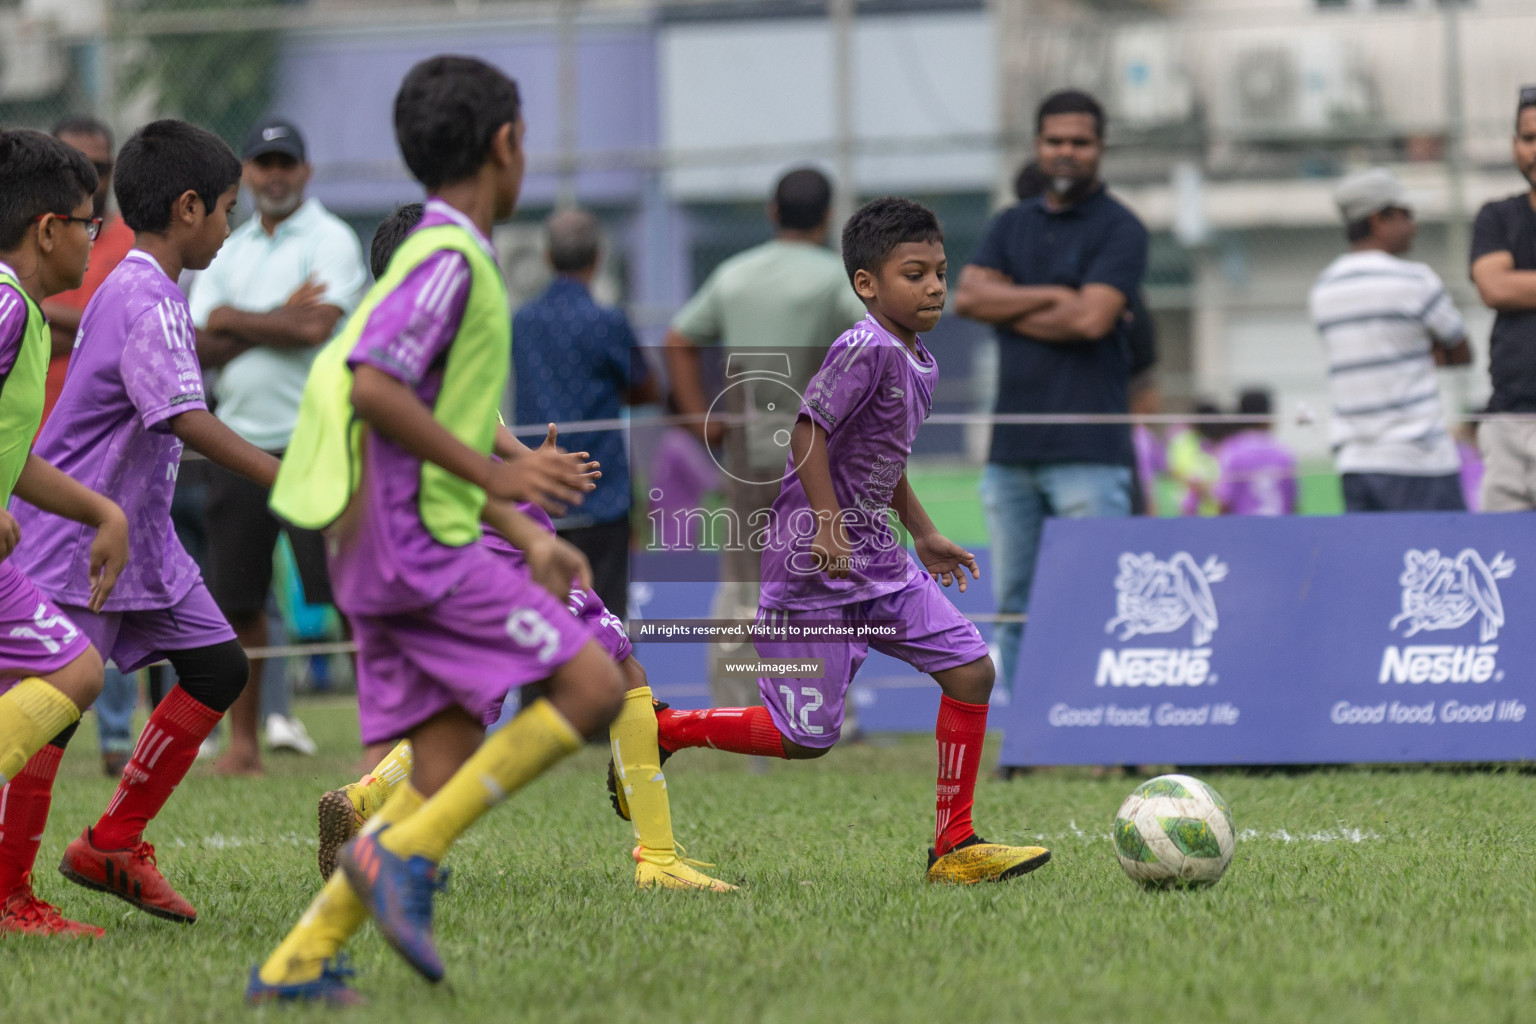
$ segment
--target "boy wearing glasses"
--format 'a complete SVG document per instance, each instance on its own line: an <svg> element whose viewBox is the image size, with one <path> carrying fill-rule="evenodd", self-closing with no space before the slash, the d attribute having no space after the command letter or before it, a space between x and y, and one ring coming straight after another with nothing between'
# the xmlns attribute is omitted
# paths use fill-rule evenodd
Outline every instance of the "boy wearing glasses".
<svg viewBox="0 0 1536 1024"><path fill-rule="evenodd" d="M135 247L98 289L85 313L58 406L36 441L37 454L122 505L132 529L131 558L108 602L90 606L82 530L44 509L18 501L14 510L26 541L12 559L100 651L127 673L164 658L172 663L179 681L150 717L102 817L67 846L59 872L81 886L109 893L150 914L181 923L196 920L196 910L162 877L144 831L190 768L201 744L245 686L248 661L172 527L170 508L184 443L215 463L270 487L278 461L236 436L206 409L191 314L176 282L184 269L205 269L229 235L228 216L237 198L241 164L219 138L184 121L160 120L145 126L126 143L119 156L114 193L125 220L135 233Z"/></svg>
<svg viewBox="0 0 1536 1024"><path fill-rule="evenodd" d="M102 687L103 661L81 629L20 570L13 552L21 537L17 521L2 509L13 493L65 518L80 541L86 608L101 609L128 559L128 522L120 506L90 491L29 450L42 412L44 374L49 352L48 325L39 303L60 291L78 286L90 255L95 226L90 205L97 175L81 154L44 134L31 131L0 131L0 383L0 561L0 933L97 938L102 929L67 919L33 892L30 876L50 807L53 782L66 743Z"/></svg>

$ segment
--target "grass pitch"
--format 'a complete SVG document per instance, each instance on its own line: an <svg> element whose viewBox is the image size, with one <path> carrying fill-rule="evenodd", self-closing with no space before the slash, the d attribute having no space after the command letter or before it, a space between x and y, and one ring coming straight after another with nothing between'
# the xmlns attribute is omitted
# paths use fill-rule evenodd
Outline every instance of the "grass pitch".
<svg viewBox="0 0 1536 1024"><path fill-rule="evenodd" d="M417 979L368 927L350 947L371 1008L344 1012L273 1007L251 1012L239 1001L248 969L276 943L316 890L314 807L319 793L348 779L356 753L352 710L337 702L302 709L327 754L314 759L272 758L265 781L216 780L200 765L150 832L166 874L201 911L197 925L177 927L65 882L53 870L68 839L99 812L113 785L97 773L89 722L65 760L37 878L39 892L71 915L109 928L100 943L0 939L0 1017L6 1024L255 1020L692 1022L919 1021L1511 1021L1536 1019L1531 949L1536 935L1532 848L1536 777L1513 773L1336 770L1290 776L1203 773L1230 802L1242 837L1226 879L1205 892L1142 892L1116 866L1107 832L1116 807L1136 781L1067 771L980 785L976 820L988 838L1050 845L1056 859L1037 873L1000 886L934 889L920 880L932 813L932 741L918 738L841 750L819 762L777 765L760 777L732 756L687 750L668 765L678 833L693 855L718 862L718 875L745 885L740 894L644 893L633 889L628 827L613 817L602 789L603 750L590 749L484 819L451 854L452 888L439 904L438 931L449 979L435 988Z"/></svg>

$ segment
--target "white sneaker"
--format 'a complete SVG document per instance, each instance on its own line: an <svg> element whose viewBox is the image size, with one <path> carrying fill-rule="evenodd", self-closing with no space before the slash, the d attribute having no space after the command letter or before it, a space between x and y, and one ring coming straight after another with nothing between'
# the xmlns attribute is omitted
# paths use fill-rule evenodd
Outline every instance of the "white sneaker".
<svg viewBox="0 0 1536 1024"><path fill-rule="evenodd" d="M220 752L220 730L216 727L201 743L195 759L202 760L216 758Z"/></svg>
<svg viewBox="0 0 1536 1024"><path fill-rule="evenodd" d="M268 747L274 750L285 749L307 756L314 756L318 751L317 746L309 735L303 723L295 717L272 714L266 718L266 739Z"/></svg>

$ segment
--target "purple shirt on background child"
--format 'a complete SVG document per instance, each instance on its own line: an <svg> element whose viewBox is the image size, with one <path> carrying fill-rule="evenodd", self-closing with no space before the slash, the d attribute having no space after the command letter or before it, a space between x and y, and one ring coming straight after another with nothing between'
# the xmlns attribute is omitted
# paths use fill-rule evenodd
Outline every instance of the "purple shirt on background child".
<svg viewBox="0 0 1536 1024"><path fill-rule="evenodd" d="M887 517L895 489L903 475L912 442L930 410L938 368L919 338L916 355L870 315L836 340L808 388L799 412L827 431L827 452L835 497L844 514L852 555L852 573L848 579L833 579L811 567L810 542L815 533L815 518L790 455L779 498L774 502L772 532L762 556L762 607L787 610L828 608L860 602L903 589L914 574L922 573L896 535Z"/></svg>
<svg viewBox="0 0 1536 1024"><path fill-rule="evenodd" d="M479 544L453 548L434 539L421 521L418 502L422 461L371 430L365 439L361 491L334 530L330 564L337 605L352 615L385 615L431 605L453 588L486 552ZM455 339L468 299L472 273L467 259L458 252L443 249L424 260L373 310L348 360L349 367L370 366L409 386L421 402L431 408L443 384L443 356ZM429 200L417 230L451 223L466 228L494 259L492 245L465 216L439 200Z"/></svg>
<svg viewBox="0 0 1536 1024"><path fill-rule="evenodd" d="M1214 453L1221 470L1213 490L1224 515L1273 516L1294 514L1297 500L1296 462L1293 454L1269 432L1262 430L1244 430L1220 441Z"/></svg>
<svg viewBox="0 0 1536 1024"><path fill-rule="evenodd" d="M693 434L681 427L667 427L658 445L650 467L650 512L660 513L661 525L655 529L660 535L654 539L661 544L693 549L701 543L705 524L696 516L688 517L687 512L701 508L704 495L720 486L720 470L707 449Z"/></svg>
<svg viewBox="0 0 1536 1024"><path fill-rule="evenodd" d="M60 399L34 444L34 453L91 489L115 501L124 510L130 527L130 558L104 608L108 612L161 609L176 605L200 581L200 573L174 532L170 512L183 445L170 431L168 420L184 412L206 409L193 325L183 293L151 256L135 248L105 280L85 310ZM24 534L13 560L46 593L63 604L86 606L90 600L89 551L96 534L91 528L44 512L17 499L13 510Z"/></svg>

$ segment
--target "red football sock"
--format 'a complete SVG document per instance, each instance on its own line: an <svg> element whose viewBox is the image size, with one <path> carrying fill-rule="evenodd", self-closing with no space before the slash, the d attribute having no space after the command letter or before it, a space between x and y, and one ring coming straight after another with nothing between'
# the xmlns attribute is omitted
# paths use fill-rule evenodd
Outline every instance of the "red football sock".
<svg viewBox="0 0 1536 1024"><path fill-rule="evenodd" d="M721 708L692 711L663 710L657 713L659 745L669 751L695 747L706 747L741 754L786 758L782 736L774 725L766 707L755 706L742 708Z"/></svg>
<svg viewBox="0 0 1536 1024"><path fill-rule="evenodd" d="M24 884L33 867L49 813L52 787L64 750L54 745L46 745L31 757L17 776L0 790L0 901Z"/></svg>
<svg viewBox="0 0 1536 1024"><path fill-rule="evenodd" d="M224 715L194 699L177 685L162 701L150 717L127 766L115 795L92 832L92 842L99 850L127 849L138 845L147 822L155 817L194 762L201 744Z"/></svg>
<svg viewBox="0 0 1536 1024"><path fill-rule="evenodd" d="M942 696L936 726L938 755L937 806L934 850L941 856L973 834L972 809L989 709L987 705L964 703Z"/></svg>

